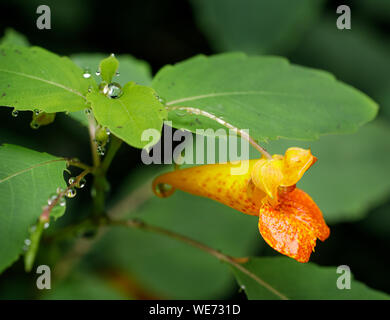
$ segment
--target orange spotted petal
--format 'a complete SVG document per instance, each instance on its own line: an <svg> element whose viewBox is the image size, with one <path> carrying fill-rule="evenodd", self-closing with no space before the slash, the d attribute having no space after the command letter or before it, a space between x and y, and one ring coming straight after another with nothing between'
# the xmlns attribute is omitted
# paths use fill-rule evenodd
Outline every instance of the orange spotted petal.
<svg viewBox="0 0 390 320"><path fill-rule="evenodd" d="M279 252L295 259L300 262L307 262L316 244L317 237L322 241L327 239L330 232L323 218L320 210L310 196L298 188L291 192L281 193L279 196L280 204L274 207L265 201L260 209L259 220L259 231L267 243L273 248Z"/></svg>
<svg viewBox="0 0 390 320"><path fill-rule="evenodd" d="M166 197L173 193L176 188L195 195L211 198L244 213L257 216L263 199L267 194L256 188L250 180L250 174L254 165L259 160L242 160L248 163L248 171L240 175L231 175L231 167L237 167L237 164L225 163L227 164L214 164L198 166L185 169L176 170L162 175L156 178L153 183L153 190L158 197ZM165 185L171 186L171 189L166 189Z"/></svg>
<svg viewBox="0 0 390 320"><path fill-rule="evenodd" d="M318 159L314 156L313 156L310 149L308 150L294 147L287 149L283 158L283 180L280 186L290 186L294 185L301 179L303 175Z"/></svg>

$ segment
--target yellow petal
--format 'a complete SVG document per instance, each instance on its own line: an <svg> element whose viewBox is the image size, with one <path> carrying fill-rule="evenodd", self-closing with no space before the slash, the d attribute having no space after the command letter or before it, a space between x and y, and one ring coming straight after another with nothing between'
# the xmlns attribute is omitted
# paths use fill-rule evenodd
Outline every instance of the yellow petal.
<svg viewBox="0 0 390 320"><path fill-rule="evenodd" d="M227 164L215 164L198 166L190 168L173 171L162 175L156 178L153 183L153 189L156 195L160 197L165 197L171 195L174 189L178 189L196 195L211 198L244 213L252 215L258 215L262 200L266 195L252 184L250 180L253 167L258 160L243 160L248 162L249 172L239 175L232 175L231 170L232 166L237 167L237 164L225 163ZM166 192L160 186L165 184L169 185L173 188Z"/></svg>
<svg viewBox="0 0 390 320"><path fill-rule="evenodd" d="M251 176L252 180L256 187L265 192L270 198L273 202L277 201L278 195L278 188L282 182L284 177L283 174L283 160L278 156L270 160L268 159L261 159L254 165L253 170Z"/></svg>
<svg viewBox="0 0 390 320"><path fill-rule="evenodd" d="M293 147L295 148L289 148L285 153L283 160L283 174L284 178L280 185L283 186L290 186L294 185L301 179L303 175L318 159L314 156L313 156L310 149L307 150L300 148Z"/></svg>

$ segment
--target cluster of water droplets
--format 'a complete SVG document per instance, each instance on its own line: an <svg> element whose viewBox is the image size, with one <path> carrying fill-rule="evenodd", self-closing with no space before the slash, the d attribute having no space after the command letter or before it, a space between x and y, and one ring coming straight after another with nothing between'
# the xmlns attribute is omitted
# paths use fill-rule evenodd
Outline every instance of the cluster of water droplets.
<svg viewBox="0 0 390 320"><path fill-rule="evenodd" d="M97 151L97 152L100 156L104 156L105 154L106 149L105 146L109 143L111 131L107 128L104 128L99 126L96 130L95 133L95 137L94 141L96 145Z"/></svg>

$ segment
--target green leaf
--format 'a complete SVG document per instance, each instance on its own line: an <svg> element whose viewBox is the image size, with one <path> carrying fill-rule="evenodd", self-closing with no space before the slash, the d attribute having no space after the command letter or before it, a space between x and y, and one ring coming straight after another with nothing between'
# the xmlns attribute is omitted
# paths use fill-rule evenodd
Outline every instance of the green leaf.
<svg viewBox="0 0 390 320"><path fill-rule="evenodd" d="M144 85L150 85L152 80L151 71L150 66L144 61L136 59L129 55L120 55L115 57L119 60L118 76L115 79L116 82L123 86L129 81L134 81L139 84ZM78 66L85 70L90 70L92 75L98 84L101 80L101 77L95 74L95 70L98 70L100 61L108 55L97 53L95 54L80 54L72 55L71 58ZM83 111L70 112L68 115L78 121L83 125L88 126L88 121Z"/></svg>
<svg viewBox="0 0 390 320"><path fill-rule="evenodd" d="M86 100L84 99L90 85L96 87L96 83L91 79L84 79L82 70L66 57L60 57L44 49L38 47L0 46L0 105L14 107L19 110L33 110L37 109L50 113L66 111L77 111L85 108Z"/></svg>
<svg viewBox="0 0 390 320"><path fill-rule="evenodd" d="M223 120L239 128L249 128L253 138L260 140L283 138L296 139L314 139L324 134L353 132L361 125L374 118L378 107L369 97L353 88L338 81L329 73L290 64L284 59L276 57L259 56L249 57L239 53L214 55L210 57L198 56L172 66L167 66L160 70L153 81L153 86L161 97L167 101L167 106L184 106L198 108L223 118ZM175 111L170 111L168 116L175 128L184 128L193 132L198 129L222 127L214 121L202 116L179 114Z"/></svg>
<svg viewBox="0 0 390 320"><path fill-rule="evenodd" d="M130 81L134 81L139 84L144 85L150 85L152 80L151 71L150 67L145 61L137 59L129 55L118 55L116 57L119 62L119 66L118 71L120 75L115 78L115 82L117 82L123 86ZM106 57L106 54L94 53L89 54L76 54L71 56L72 61L73 61L79 66L83 69L89 69L98 84L102 79L94 73L98 70L100 61Z"/></svg>
<svg viewBox="0 0 390 320"><path fill-rule="evenodd" d="M340 79L349 83L354 86L363 90L375 99L381 107L381 111L390 115L390 100L386 100L386 95L390 90L390 81L388 76L390 72L390 48L385 37L382 37L363 21L355 21L354 32L342 32L334 27L334 15L326 16L323 20L310 30L302 43L294 53L294 61L318 68L325 69L333 73Z"/></svg>
<svg viewBox="0 0 390 320"><path fill-rule="evenodd" d="M4 36L0 41L0 45L12 45L25 46L25 47L29 46L29 43L26 37L20 33L11 28L7 28L5 31Z"/></svg>
<svg viewBox="0 0 390 320"><path fill-rule="evenodd" d="M339 290L336 284L338 278L344 273L336 273L336 267L326 267L318 266L312 263L303 264L286 257L276 258L264 257L262 258L252 258L242 266L259 278L266 282L268 285L288 299L322 299L331 300L368 299L390 299L389 295L372 289L360 282L355 280L351 274L351 289ZM234 273L239 284L244 287L248 299L281 299L268 289L262 286L252 278L236 269L233 269Z"/></svg>
<svg viewBox="0 0 390 320"><path fill-rule="evenodd" d="M102 60L99 65L99 69L102 80L108 83L111 83L113 77L115 76L119 66L119 62L118 61L113 54L109 56L109 57Z"/></svg>
<svg viewBox="0 0 390 320"><path fill-rule="evenodd" d="M268 149L273 153L283 154L288 147L294 146L306 148L310 148L319 161L309 170L298 184L298 187L304 190L313 198L321 209L328 223L359 220L366 215L371 208L385 201L390 193L390 146L388 142L390 135L390 126L383 121L376 121L361 128L356 134L337 136L325 136L317 141L310 142L282 140L273 142Z"/></svg>
<svg viewBox="0 0 390 320"><path fill-rule="evenodd" d="M29 227L35 223L42 212L42 208L46 205L50 195L56 192L57 187L67 188L63 176L63 172L66 168L66 160L47 154L34 151L19 146L9 145L4 145L0 147L0 273L15 261L22 252L24 241L29 235ZM66 208L62 208L63 213Z"/></svg>
<svg viewBox="0 0 390 320"><path fill-rule="evenodd" d="M139 230L117 227L110 230L100 241L85 261L96 267L102 264L109 268L121 270L136 281L142 288L158 297L169 299L209 299L227 297L232 293L233 285L232 276L228 268L214 257L198 249L168 237ZM134 192L133 201L128 202L128 206L123 207L124 211L116 212L121 215L131 213L131 218L139 218L148 223L166 228L202 242L227 254L238 256L246 256L253 253L264 243L258 231L256 217L245 215L230 208L208 199L197 197L178 191L172 197L165 199L158 198L152 194L150 176L148 172L141 171L137 175L129 177L129 182L123 190L125 197L130 191ZM135 209L131 208L138 203L139 207Z"/></svg>
<svg viewBox="0 0 390 320"><path fill-rule="evenodd" d="M145 146L150 141L142 141L142 135L145 130L150 129L156 129L160 133L163 123L163 119L166 118L166 111L165 107L159 100L155 92L152 88L135 84L133 81L124 86L122 90L123 94L118 99L112 99L99 92L92 92L87 95L87 98L91 103L94 114L99 124L103 126L108 127L111 132L130 145L134 147L141 148Z"/></svg>
<svg viewBox="0 0 390 320"><path fill-rule="evenodd" d="M283 0L243 0L239 1L233 0L192 0L191 2L194 8L195 17L199 25L209 39L212 46L219 51L243 51L248 53L283 52L296 45L305 31L311 27L322 9L323 0L299 0L295 1Z"/></svg>

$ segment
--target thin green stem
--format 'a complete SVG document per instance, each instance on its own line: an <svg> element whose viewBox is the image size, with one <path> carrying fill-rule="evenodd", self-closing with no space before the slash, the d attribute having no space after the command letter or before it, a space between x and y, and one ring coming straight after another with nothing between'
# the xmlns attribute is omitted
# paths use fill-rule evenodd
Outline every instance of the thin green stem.
<svg viewBox="0 0 390 320"><path fill-rule="evenodd" d="M112 136L112 137L108 151L102 163L101 164L100 169L105 173L107 172L117 152L121 146L123 142L123 141L115 136Z"/></svg>
<svg viewBox="0 0 390 320"><path fill-rule="evenodd" d="M147 224L137 219L131 219L129 220L107 220L106 223L113 226L122 226L126 227L139 229L150 232L157 233L188 244L192 246L202 250L215 257L221 261L225 262L242 272L251 278L260 285L264 287L284 301L289 299L284 295L278 291L269 284L247 269L241 264L244 263L249 259L245 258L237 258L226 255L204 244L180 234L171 231L160 227Z"/></svg>

